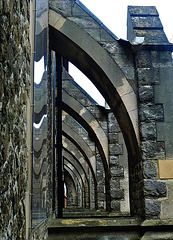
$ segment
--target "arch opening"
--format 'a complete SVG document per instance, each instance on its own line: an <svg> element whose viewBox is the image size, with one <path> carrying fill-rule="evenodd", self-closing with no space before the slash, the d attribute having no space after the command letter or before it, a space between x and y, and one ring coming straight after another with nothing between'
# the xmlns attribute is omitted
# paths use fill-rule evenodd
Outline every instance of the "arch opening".
<svg viewBox="0 0 173 240"><path fill-rule="evenodd" d="M51 26L50 27L50 43L51 49L64 58L71 62L81 70L94 84L99 90L104 97L106 101L109 105L117 120L123 135L124 140L127 148L128 156L129 173L130 189L131 187L135 188L135 183L133 183L133 176L135 167L140 163L141 157L138 145L136 134L127 108L122 97L112 81L108 76L106 71L87 53L86 49L83 49L78 45L67 36ZM97 138L90 128L89 131L97 144L98 144L100 151L104 164L105 172L106 176L105 176L107 184L107 191L109 198L106 202L108 210L110 207L110 181L109 162L107 165L105 156L102 148L99 141L97 143ZM86 123L79 114L74 112L69 106L66 102L63 102L63 109L75 118L81 124L87 128L88 128ZM122 74L119 73L120 69L115 76L116 80L120 86L123 85ZM133 213L133 208L131 212ZM58 44L55 43L58 42Z"/></svg>

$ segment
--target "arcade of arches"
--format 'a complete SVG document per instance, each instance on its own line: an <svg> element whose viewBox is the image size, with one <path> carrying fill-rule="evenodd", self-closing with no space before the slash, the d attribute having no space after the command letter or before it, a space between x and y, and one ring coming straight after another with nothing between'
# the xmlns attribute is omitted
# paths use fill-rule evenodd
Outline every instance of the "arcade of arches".
<svg viewBox="0 0 173 240"><path fill-rule="evenodd" d="M173 239L172 225L173 205L173 142L172 87L171 80L173 75L172 52L173 46L168 42L155 7L128 7L127 29L128 41L119 39L78 0L51 0L19 1L19 3L10 3L3 0L1 7L2 18L1 57L2 82L0 102L1 130L0 136L2 161L0 177L1 203L0 238L4 240L9 239L153 239ZM82 88L78 85L69 72L69 62L74 65L89 78L105 99L105 106L101 106Z"/></svg>

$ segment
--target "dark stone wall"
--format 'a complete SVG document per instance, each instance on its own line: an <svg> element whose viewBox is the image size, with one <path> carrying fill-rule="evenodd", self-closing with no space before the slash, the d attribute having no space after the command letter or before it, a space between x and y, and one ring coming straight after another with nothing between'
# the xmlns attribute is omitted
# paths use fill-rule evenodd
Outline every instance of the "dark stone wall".
<svg viewBox="0 0 173 240"><path fill-rule="evenodd" d="M27 175L27 163L28 153L26 139L27 101L27 97L29 92L30 56L29 27L29 1L24 0L18 1L10 1L2 0L0 3L0 55L0 73L1 77L0 84L0 128L0 183L0 216L0 239L25 239L25 198Z"/></svg>
<svg viewBox="0 0 173 240"><path fill-rule="evenodd" d="M141 147L143 162L143 177L142 184L144 188L144 217L148 219L149 218L159 218L161 210L160 205L159 198L166 197L166 184L163 182L158 180L158 176L157 159L165 159L165 143L161 141L158 141L157 134L157 122L164 122L164 112L162 103L155 103L154 87L158 82L157 73L158 69L154 67L153 60L153 51L143 50L138 52L136 58L136 64L138 80L139 108L140 129Z"/></svg>
<svg viewBox="0 0 173 240"><path fill-rule="evenodd" d="M122 166L120 166L119 161L119 155L123 155L123 145L119 143L119 137L118 135L121 131L116 119L113 113L111 112L109 113L108 114L108 134L109 148L110 168L110 173L111 177L110 182L111 204L111 210L114 211L120 211L120 200L124 200L124 189L120 189L120 179L124 179L124 170Z"/></svg>
<svg viewBox="0 0 173 240"><path fill-rule="evenodd" d="M158 13L155 7L128 7L128 39L133 42L137 37L144 37L141 47L137 49L135 62L136 66L136 71L138 90L138 98L139 120L141 150L143 162L142 163L142 171L141 186L143 189L143 199L144 217L147 219L156 219L161 217L161 203L162 199L167 197L167 191L166 182L159 180L157 163L158 159L165 159L168 154L168 145L166 140L170 137L165 138L160 136L171 135L167 130L168 122L171 122L169 113L167 113L169 102L172 102L171 94L165 94L167 91L166 79L170 79L166 75L162 76L161 72L171 66L172 64L171 53L167 50L170 45L163 30L163 27L160 21ZM167 142L172 144L172 139Z"/></svg>

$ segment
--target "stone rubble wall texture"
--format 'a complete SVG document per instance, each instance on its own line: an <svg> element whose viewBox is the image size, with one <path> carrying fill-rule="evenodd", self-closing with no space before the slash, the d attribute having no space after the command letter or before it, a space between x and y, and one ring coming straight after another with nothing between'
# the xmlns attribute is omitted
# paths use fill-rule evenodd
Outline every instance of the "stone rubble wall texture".
<svg viewBox="0 0 173 240"><path fill-rule="evenodd" d="M0 233L0 239L4 240L9 239L25 239L25 196L27 177L27 168L28 152L26 138L27 98L29 93L30 73L30 53L29 30L29 1L24 0L18 1L10 1L2 0L0 3L0 67L1 78L0 83L0 164Z"/></svg>
<svg viewBox="0 0 173 240"><path fill-rule="evenodd" d="M41 226L40 224L39 227L38 227L33 231L32 232L30 235L29 239L32 240L47 240L48 238L47 227L47 223L45 220L42 224L41 222Z"/></svg>

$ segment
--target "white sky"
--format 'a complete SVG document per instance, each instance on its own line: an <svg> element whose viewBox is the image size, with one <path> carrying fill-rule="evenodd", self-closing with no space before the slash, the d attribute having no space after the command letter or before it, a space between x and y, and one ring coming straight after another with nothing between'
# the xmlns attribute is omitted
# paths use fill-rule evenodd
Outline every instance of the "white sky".
<svg viewBox="0 0 173 240"><path fill-rule="evenodd" d="M104 25L108 28L119 38L127 39L126 34L127 30L126 26L127 20L127 5L146 6L156 6L157 9L166 34L169 41L173 43L173 0L105 0L80 0L92 13L102 21ZM87 81L86 77L72 65L70 65L69 71L72 76L76 82L90 94L99 104L104 106L104 100L97 90L93 88L93 84L89 81Z"/></svg>
<svg viewBox="0 0 173 240"><path fill-rule="evenodd" d="M173 0L105 0L80 0L86 7L104 23L117 37L121 38L126 39L126 33L127 11L127 6L129 5L144 6L156 6L160 16L160 18L164 27L164 31L165 31L170 42L171 37L173 38L173 26L172 28L173 22Z"/></svg>

